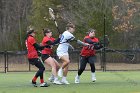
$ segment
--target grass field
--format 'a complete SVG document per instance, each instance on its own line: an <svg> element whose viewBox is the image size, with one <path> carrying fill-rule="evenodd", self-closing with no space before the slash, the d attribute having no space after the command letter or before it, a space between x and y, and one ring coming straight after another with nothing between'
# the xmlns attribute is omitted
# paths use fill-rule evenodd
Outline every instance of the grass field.
<svg viewBox="0 0 140 93"><path fill-rule="evenodd" d="M6 73L0 73L0 93L140 93L140 72L138 71L117 72L96 72L96 76L97 80L95 83L91 82L91 75L89 71L84 72L81 77L81 83L79 84L74 84L74 78L76 74L76 72L72 71L69 74L68 79L71 84L69 85L57 85L51 84L49 81L50 86L45 88L38 87L34 87L30 84L30 80L34 74L34 72L11 72L4 74ZM45 74L46 81L50 73L49 72Z"/></svg>

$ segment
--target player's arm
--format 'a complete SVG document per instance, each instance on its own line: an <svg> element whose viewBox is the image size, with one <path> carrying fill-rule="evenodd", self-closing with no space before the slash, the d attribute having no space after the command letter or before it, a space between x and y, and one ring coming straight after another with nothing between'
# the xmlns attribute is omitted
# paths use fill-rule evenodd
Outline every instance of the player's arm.
<svg viewBox="0 0 140 93"><path fill-rule="evenodd" d="M101 44L98 42L94 42L88 38L86 38L85 41L86 43L93 44L95 49L97 50L102 48L103 47L102 44Z"/></svg>
<svg viewBox="0 0 140 93"><path fill-rule="evenodd" d="M60 42L60 38L56 39L52 44L53 45L58 44Z"/></svg>
<svg viewBox="0 0 140 93"><path fill-rule="evenodd" d="M43 46L38 45L40 44L34 43L33 45L36 49L37 50L43 50L45 48L50 48L50 46L49 45Z"/></svg>
<svg viewBox="0 0 140 93"><path fill-rule="evenodd" d="M56 39L54 42L50 41L50 40L45 43L49 45L54 45L59 43L60 42L60 38Z"/></svg>
<svg viewBox="0 0 140 93"><path fill-rule="evenodd" d="M65 42L69 42L77 40L74 38L76 37L71 37L65 40L67 41Z"/></svg>
<svg viewBox="0 0 140 93"><path fill-rule="evenodd" d="M88 38L86 38L85 41L86 43L96 45L97 43L98 42L94 42Z"/></svg>

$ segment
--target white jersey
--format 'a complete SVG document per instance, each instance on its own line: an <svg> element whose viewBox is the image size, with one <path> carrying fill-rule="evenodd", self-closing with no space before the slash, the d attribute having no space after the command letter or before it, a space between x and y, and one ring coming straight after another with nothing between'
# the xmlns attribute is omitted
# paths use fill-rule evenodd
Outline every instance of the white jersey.
<svg viewBox="0 0 140 93"><path fill-rule="evenodd" d="M62 37L61 35L60 43L57 49L57 54L59 52L63 53L67 53L68 52L68 48L70 44L66 41L72 40L76 37L72 36L74 35L72 34L68 31L64 31L66 32L63 32Z"/></svg>

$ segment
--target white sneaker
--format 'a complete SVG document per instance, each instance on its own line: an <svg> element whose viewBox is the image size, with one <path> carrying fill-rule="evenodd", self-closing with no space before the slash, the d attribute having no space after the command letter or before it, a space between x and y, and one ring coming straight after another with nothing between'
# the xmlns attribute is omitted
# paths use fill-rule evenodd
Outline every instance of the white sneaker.
<svg viewBox="0 0 140 93"><path fill-rule="evenodd" d="M48 87L49 85L48 84L44 82L45 83L41 83L40 86L41 87Z"/></svg>
<svg viewBox="0 0 140 93"><path fill-rule="evenodd" d="M71 84L66 80L61 80L61 83L64 84Z"/></svg>
<svg viewBox="0 0 140 93"><path fill-rule="evenodd" d="M63 84L58 80L54 80L53 83L59 85Z"/></svg>
<svg viewBox="0 0 140 93"><path fill-rule="evenodd" d="M96 77L92 77L92 82L95 82L96 81Z"/></svg>
<svg viewBox="0 0 140 93"><path fill-rule="evenodd" d="M91 77L93 83L94 81L95 83L96 79L95 73L92 73L92 79Z"/></svg>
<svg viewBox="0 0 140 93"><path fill-rule="evenodd" d="M63 69L61 67L58 71L58 76L61 77L63 76Z"/></svg>
<svg viewBox="0 0 140 93"><path fill-rule="evenodd" d="M51 76L48 80L51 82L54 82L54 77Z"/></svg>
<svg viewBox="0 0 140 93"><path fill-rule="evenodd" d="M80 76L76 75L75 79L75 83L80 83Z"/></svg>

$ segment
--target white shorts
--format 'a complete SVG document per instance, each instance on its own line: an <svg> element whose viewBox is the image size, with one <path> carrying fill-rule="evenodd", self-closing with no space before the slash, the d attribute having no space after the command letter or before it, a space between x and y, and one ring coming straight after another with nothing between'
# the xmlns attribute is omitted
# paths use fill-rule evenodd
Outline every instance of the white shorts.
<svg viewBox="0 0 140 93"><path fill-rule="evenodd" d="M63 56L65 55L69 56L68 52L57 52L57 57L58 55L59 59Z"/></svg>

